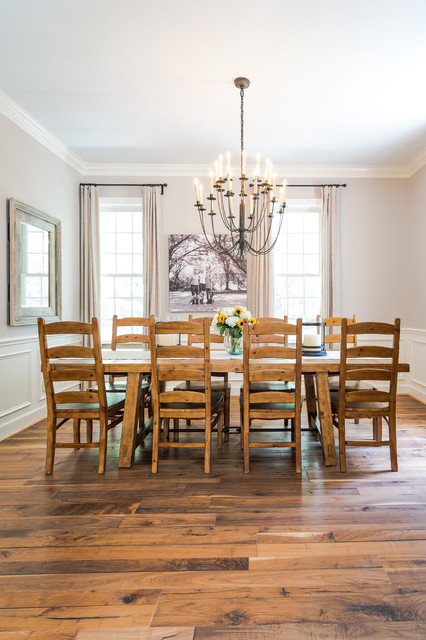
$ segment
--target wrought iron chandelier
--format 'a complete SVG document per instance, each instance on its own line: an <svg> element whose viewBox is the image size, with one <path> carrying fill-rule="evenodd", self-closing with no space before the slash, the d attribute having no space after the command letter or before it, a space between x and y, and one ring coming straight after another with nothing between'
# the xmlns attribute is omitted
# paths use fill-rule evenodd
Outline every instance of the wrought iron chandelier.
<svg viewBox="0 0 426 640"><path fill-rule="evenodd" d="M256 155L256 164L252 179L246 175L246 153L244 147L244 90L249 87L250 81L244 77L239 77L234 80L235 86L240 89L241 109L241 136L240 187L236 188L237 194L233 191L234 178L232 176L230 154L226 153L226 167L224 172L223 154L215 163L215 175L210 170L210 186L207 206L208 212L204 205L203 186L196 177L194 181L196 196L196 203L203 232L210 247L219 254L230 254L236 252L242 257L249 253L253 255L264 255L269 253L275 245L281 229L286 203L286 180L281 185L279 198L276 197L276 175L273 171L273 165L267 158L262 179L260 171L260 155ZM215 229L215 205L216 201L222 223L231 234L231 240L226 247L222 240L223 236ZM238 202L238 223L234 214L233 199L236 194ZM273 228L274 220L278 214L277 226ZM246 198L249 204L247 212L246 205ZM206 216L210 216L210 226Z"/></svg>

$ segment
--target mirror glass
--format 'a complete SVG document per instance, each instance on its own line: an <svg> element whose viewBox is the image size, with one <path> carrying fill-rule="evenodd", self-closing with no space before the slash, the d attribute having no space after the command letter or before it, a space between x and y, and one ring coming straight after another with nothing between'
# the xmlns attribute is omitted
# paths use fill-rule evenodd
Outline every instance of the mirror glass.
<svg viewBox="0 0 426 640"><path fill-rule="evenodd" d="M23 203L10 198L9 217L9 238L10 270L9 293L9 321L10 325L36 324L38 316L52 321L60 319L61 305L60 232L60 221Z"/></svg>
<svg viewBox="0 0 426 640"><path fill-rule="evenodd" d="M22 307L49 307L49 235L47 231L24 222L21 222L21 248Z"/></svg>

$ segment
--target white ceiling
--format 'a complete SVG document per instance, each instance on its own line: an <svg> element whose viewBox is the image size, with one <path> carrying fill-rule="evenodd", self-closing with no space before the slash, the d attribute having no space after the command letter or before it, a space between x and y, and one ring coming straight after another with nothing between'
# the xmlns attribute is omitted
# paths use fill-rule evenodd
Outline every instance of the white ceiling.
<svg viewBox="0 0 426 640"><path fill-rule="evenodd" d="M258 152L270 156L275 164L401 165L410 162L426 145L426 0L216 0L208 3L201 0L13 0L0 0L0 88L25 110L88 163L211 164L220 152L239 150L239 95L232 78L244 74L252 83L246 94L246 149L250 159Z"/></svg>

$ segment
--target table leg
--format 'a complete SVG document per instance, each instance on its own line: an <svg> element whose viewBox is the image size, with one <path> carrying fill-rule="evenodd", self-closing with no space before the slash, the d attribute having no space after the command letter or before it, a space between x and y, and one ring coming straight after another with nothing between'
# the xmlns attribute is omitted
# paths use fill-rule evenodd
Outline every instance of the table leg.
<svg viewBox="0 0 426 640"><path fill-rule="evenodd" d="M321 432L321 436L323 449L324 461L325 466L336 466L337 463L336 456L330 398L328 374L325 370L324 372L316 372L318 406L319 416L319 424Z"/></svg>
<svg viewBox="0 0 426 640"><path fill-rule="evenodd" d="M304 373L305 393L308 418L308 427L317 429L315 423L317 416L316 397L315 393L315 389L314 374L310 373Z"/></svg>
<svg viewBox="0 0 426 640"><path fill-rule="evenodd" d="M118 466L121 468L128 468L132 466L133 462L137 428L137 423L139 408L141 388L141 380L142 374L135 372L128 373L127 380L126 394L120 446L119 462Z"/></svg>

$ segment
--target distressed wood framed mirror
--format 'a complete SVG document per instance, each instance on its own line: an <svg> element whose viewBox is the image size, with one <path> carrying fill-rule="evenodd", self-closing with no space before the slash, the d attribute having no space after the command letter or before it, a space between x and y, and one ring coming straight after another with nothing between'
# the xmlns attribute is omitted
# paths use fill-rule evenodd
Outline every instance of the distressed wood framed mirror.
<svg viewBox="0 0 426 640"><path fill-rule="evenodd" d="M37 318L42 317L49 321L59 320L61 316L61 221L15 199L10 198L9 203L9 325L28 325L37 324Z"/></svg>

